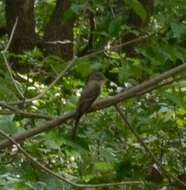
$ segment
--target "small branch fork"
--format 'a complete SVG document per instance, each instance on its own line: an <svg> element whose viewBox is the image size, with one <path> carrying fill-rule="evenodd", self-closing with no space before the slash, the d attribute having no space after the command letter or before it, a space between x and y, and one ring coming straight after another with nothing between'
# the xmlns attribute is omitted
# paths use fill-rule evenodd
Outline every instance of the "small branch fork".
<svg viewBox="0 0 186 190"><path fill-rule="evenodd" d="M67 62L67 65L63 71L61 71L57 77L51 83L48 87L39 94L36 96L32 98L26 99L19 101L13 102L9 102L9 104L17 105L20 104L27 104L39 99L45 95L60 79L64 77L67 72L79 61L86 59L88 59L94 57L99 54L104 53L106 51L105 48L103 48L101 49L86 55L79 57L74 56L73 59ZM110 48L109 50L114 50L121 47L127 46L134 43L137 43L146 39L153 35L154 34L150 34L142 36L141 36L132 40L122 43L118 45L116 45ZM12 34L13 34L15 30L13 27ZM10 44L10 43L11 42L7 43Z"/></svg>
<svg viewBox="0 0 186 190"><path fill-rule="evenodd" d="M27 99L23 102L25 103L29 103L40 98L46 94L61 78L63 78L66 73L79 61L93 57L95 57L97 55L105 52L105 48L99 50L94 52L81 57L78 57L74 56L74 58L68 62L66 67L56 78L48 87L47 89L46 89L38 95L30 99ZM114 50L118 48L122 47L135 43L142 41L153 35L151 34L152 35L147 35L141 36L135 39L122 43L118 45L113 46L110 50ZM19 103L21 103L20 101Z"/></svg>
<svg viewBox="0 0 186 190"><path fill-rule="evenodd" d="M11 112L15 111L15 114L24 116L25 117L38 118L47 119L51 119L51 116L50 118L47 116L37 113L31 113L20 111L18 111L18 109L10 105L15 105L32 103L35 100L39 99L45 95L63 76L71 69L76 62L81 60L86 59L93 57L97 55L105 52L105 48L101 49L89 54L78 58L75 55L74 58L67 63L67 65L64 70L60 73L59 74L54 81L51 82L48 87L35 97L27 99L23 94L19 88L15 80L14 79L11 68L9 65L7 57L7 54L13 38L16 28L18 24L18 17L17 17L14 24L11 32L10 37L6 46L4 50L1 52L6 66L11 79L13 84L15 87L16 91L17 91L19 96L22 100L14 102L4 102L0 101L0 106L10 110L13 111ZM135 43L142 41L153 35L151 34L147 35L141 36L137 38L123 43L118 45L113 46L110 50L112 50Z"/></svg>
<svg viewBox="0 0 186 190"><path fill-rule="evenodd" d="M130 181L120 182L112 183L94 184L81 184L75 183L63 176L59 175L48 168L44 166L44 165L39 162L21 146L12 138L8 136L5 132L0 129L0 134L6 138L14 144L16 144L15 145L21 153L23 153L28 160L29 160L34 164L40 168L45 172L64 182L71 185L75 187L86 188L94 188L105 187L122 186L126 187L130 185L131 186L144 186L144 183L141 181Z"/></svg>
<svg viewBox="0 0 186 190"><path fill-rule="evenodd" d="M18 105L24 103L30 103L44 96L67 72L74 66L76 62L81 60L90 58L105 52L105 48L101 49L97 51L81 57L74 56L74 58L68 62L66 67L46 89L36 96L32 98L28 99L25 98L14 79L11 69L8 62L7 55L10 46L18 23L18 18L16 18L14 25L11 32L10 37L7 44L5 48L1 53L3 57L4 61L13 84L18 94L22 100L17 102L9 102L11 103L0 102L0 106L8 109L18 114L28 117L41 118L51 120L39 127L31 129L21 134L17 135L13 137L9 137L6 133L0 130L0 134L7 139L0 143L0 149L4 148L10 145L15 144L18 149L31 161L36 165L46 172L67 183L73 186L78 187L86 188L107 187L115 186L138 185L143 185L143 182L137 181L130 181L114 183L100 184L95 185L83 184L79 184L72 182L64 177L60 176L37 161L27 152L21 147L18 143L30 137L40 133L57 126L63 123L67 120L73 118L75 114L74 112L66 114L56 119L52 119L51 117L38 114L30 113L21 111L14 107L10 106L12 104ZM165 176L169 176L181 184L186 188L186 184L165 170L161 163L159 163L151 151L130 125L128 121L122 111L117 104L122 101L136 96L142 95L157 88L159 83L166 79L179 73L186 69L186 63L183 64L160 75L154 78L149 80L113 97L109 97L99 102L93 106L90 112L102 109L114 105L117 111L127 126L152 159L161 169ZM142 41L152 36L154 34L148 34L150 35L145 35L124 43L117 45L113 46L110 50L114 50L118 48Z"/></svg>
<svg viewBox="0 0 186 190"><path fill-rule="evenodd" d="M186 184L182 181L173 175L165 169L159 161L158 161L153 153L148 147L137 133L135 130L128 121L126 117L123 113L123 112L119 106L119 105L116 104L115 107L116 110L119 114L127 128L128 128L138 141L148 154L150 156L154 163L156 163L158 167L159 167L162 172L163 175L169 179L169 177L170 177L180 184L184 186L185 188L186 186Z"/></svg>
<svg viewBox="0 0 186 190"><path fill-rule="evenodd" d="M24 111L21 110L17 108L2 102L0 102L0 107L10 110L9 114L21 115L22 116L26 118L35 118L40 119L51 120L52 118L53 117L49 116L39 113L35 113L31 112L31 113Z"/></svg>
<svg viewBox="0 0 186 190"><path fill-rule="evenodd" d="M14 35L18 22L18 17L17 17L14 24L11 32L10 37L7 44L5 48L1 53L3 57L5 65L6 65L7 69L13 84L19 96L23 99L24 99L24 97L15 80L14 79L11 68L9 64L7 56L8 50L12 41Z"/></svg>
<svg viewBox="0 0 186 190"><path fill-rule="evenodd" d="M79 58L75 58L71 60L67 66L57 77L48 87L48 88L35 97L28 99L24 99L23 101L15 102L8 102L0 101L0 107L4 107L4 108L8 109L18 115L21 115L25 117L38 118L42 118L48 120L52 120L45 123L41 126L36 128L33 128L21 134L16 135L12 138L18 142L23 141L30 137L55 127L74 117L74 113L73 112L65 114L66 115L56 118L54 118L37 113L30 113L19 110L11 105L12 104L18 105L19 104L32 102L32 101L40 98L46 94L49 89L55 84L56 84L59 79L64 76L67 71L74 65L76 61L88 58L93 57L105 51L105 49L102 49L84 56ZM124 92L112 97L108 97L94 105L90 111L94 111L106 108L129 98L141 95L154 89L160 87L156 84L162 83L162 81L179 73L186 70L186 63L176 67L158 76L138 85L132 88L127 90ZM139 42L147 38L152 35L145 35L130 41L114 46L113 46L111 50L134 43ZM6 53L8 50L14 34L17 24L18 20L17 18L12 31L9 41L4 51ZM10 141L6 140L0 143L0 148L4 148L12 144ZM6 62L7 67L17 90L20 91L15 82L11 73L11 70L8 63ZM6 60L6 56L4 53L5 58Z"/></svg>
<svg viewBox="0 0 186 190"><path fill-rule="evenodd" d="M158 84L164 84L163 81L181 73L182 72L186 70L186 63L180 65L153 78L129 89L114 96L108 97L94 104L91 108L89 112L91 112L107 108L130 98L142 95L146 92L146 89L148 89L147 92L149 92L149 89L153 90L157 87L162 87L160 86L162 85L158 86ZM75 114L74 112L69 112L57 118L55 118L47 122L44 122L41 126L33 128L30 129L20 134L18 134L12 137L16 142L21 142L25 140L30 137L34 136L42 132L44 132L60 125L64 123L68 120L74 118ZM12 145L12 142L8 140L1 141L0 148L1 149L2 149ZM4 103L5 102L0 102L0 103ZM153 88L150 87L154 86L153 87Z"/></svg>

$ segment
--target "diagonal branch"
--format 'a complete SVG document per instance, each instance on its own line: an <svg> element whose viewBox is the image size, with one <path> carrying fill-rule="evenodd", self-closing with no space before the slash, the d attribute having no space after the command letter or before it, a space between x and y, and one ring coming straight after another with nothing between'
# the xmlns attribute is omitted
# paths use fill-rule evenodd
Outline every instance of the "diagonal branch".
<svg viewBox="0 0 186 190"><path fill-rule="evenodd" d="M157 160L152 152L147 146L141 138L133 128L130 124L125 116L122 111L120 107L118 106L120 105L115 104L117 105L114 105L116 110L119 114L122 119L126 125L127 127L135 137L141 145L150 156L152 158L153 162L158 163L159 166L160 164Z"/></svg>
<svg viewBox="0 0 186 190"><path fill-rule="evenodd" d="M106 187L120 186L135 185L142 185L143 187L144 183L141 181L128 181L112 183L96 184L81 184L75 183L63 176L59 175L48 168L44 166L44 165L39 162L23 148L12 138L7 135L4 131L0 130L0 135L2 135L3 136L14 144L15 144L19 151L23 153L28 160L29 160L44 171L60 180L75 187L88 188Z"/></svg>
<svg viewBox="0 0 186 190"><path fill-rule="evenodd" d="M33 112L29 112L23 111L17 108L7 104L0 102L0 107L6 108L7 109L11 111L10 113L13 114L17 115L21 116L20 115L26 118L35 118L42 119L51 120L52 118L52 117L45 114L37 113Z"/></svg>
<svg viewBox="0 0 186 190"><path fill-rule="evenodd" d="M166 79L171 78L169 77L175 76L186 70L186 63L184 63L167 71L161 74L146 81L131 88L123 92L116 95L117 96L112 96L101 101L96 104L93 108L94 112L95 110L99 110L108 107L112 105L114 105L120 102L130 98L132 97L139 96L140 91L141 92L144 92L145 90L150 88L153 86L157 85L157 84L162 82Z"/></svg>
<svg viewBox="0 0 186 190"><path fill-rule="evenodd" d="M14 24L11 32L10 37L6 46L4 50L4 53L7 53L10 46L15 32L18 22L18 17L17 17Z"/></svg>
<svg viewBox="0 0 186 190"><path fill-rule="evenodd" d="M186 184L178 178L173 175L164 168L162 164L158 161L153 153L148 147L137 133L133 128L123 113L120 107L116 104L115 107L116 110L119 114L122 119L126 125L128 129L129 129L136 138L141 145L142 146L143 146L145 150L151 158L153 161L153 162L157 164L157 165L161 170L165 177L166 176L169 180L169 176L170 177L180 184L184 186L185 188L186 186Z"/></svg>
<svg viewBox="0 0 186 190"><path fill-rule="evenodd" d="M67 62L67 65L65 69L60 73L59 74L54 81L51 82L51 84L49 84L48 88L44 90L39 94L36 96L32 98L26 99L23 101L12 102L9 104L20 104L24 103L24 104L32 102L35 100L39 99L45 95L62 77L64 77L67 72L79 61L90 58L95 57L95 56L105 52L106 50L107 49L103 48L96 51L86 55L79 57L73 56L75 57L71 60ZM122 43L118 45L112 46L109 50L109 51L117 49L120 47L128 46L128 45L142 41L152 36L154 34L149 34L147 35L141 36L132 40Z"/></svg>
<svg viewBox="0 0 186 190"><path fill-rule="evenodd" d="M157 76L127 90L114 96L108 97L98 102L93 105L89 112L91 112L103 109L116 104L122 101L126 100L130 98L135 97L140 95L140 92L145 92L145 89L148 89L153 86L158 84L159 83L163 82L163 80L167 79L173 76L177 75L185 70L186 70L186 63L183 64L178 66ZM74 118L75 114L75 112L70 112L60 116L60 117L44 123L41 126L27 130L28 131L16 135L12 138L18 142L21 142L25 140L30 137L34 136L42 132L44 132L60 125L64 123L68 120ZM9 146L13 144L8 140L5 140L0 143L0 149L7 148L5 147Z"/></svg>
<svg viewBox="0 0 186 190"><path fill-rule="evenodd" d="M15 80L14 79L13 75L12 74L11 67L10 69L9 63L7 57L7 53L13 38L18 22L18 18L16 18L14 25L11 32L10 37L7 44L5 48L1 53L3 57L4 61L8 71L13 84L15 87L15 88L17 91L20 97L23 99L24 97L21 91L17 85Z"/></svg>

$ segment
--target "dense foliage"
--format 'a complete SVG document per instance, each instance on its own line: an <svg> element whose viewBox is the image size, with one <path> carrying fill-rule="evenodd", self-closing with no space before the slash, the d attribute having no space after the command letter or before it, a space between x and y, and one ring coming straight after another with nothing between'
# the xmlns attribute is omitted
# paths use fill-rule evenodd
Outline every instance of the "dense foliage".
<svg viewBox="0 0 186 190"><path fill-rule="evenodd" d="M10 32L1 32L8 22L7 13L6 5L11 1L6 1L0 1L0 45L1 51L0 62L0 129L13 137L17 134L24 134L28 131L46 125L55 119L75 110L81 91L85 84L88 76L95 71L101 71L108 78L99 100L122 93L141 83L184 63L186 59L186 4L185 0L164 1L160 0L122 0L106 0L98 1L72 0L68 9L64 11L63 18L67 23L73 21L73 41L64 38L64 42L73 44L73 54L78 57L72 65L73 56L66 53L59 57L56 49L49 49L43 45L46 34L46 29L49 25L57 2L53 0L37 0L34 5L35 27L37 42L31 47L22 44L28 39L21 39L20 43L24 50L15 51L19 44L15 46L8 45ZM78 135L75 141L70 140L73 126L73 119L67 120L56 128L52 128L36 135L31 136L20 142L23 148L35 159L47 168L71 181L82 184L95 184L128 181L144 181L144 187L137 185L127 185L126 189L168 190L185 189L176 179L179 179L186 183L186 100L186 87L185 72L179 72L156 85L145 89L118 104L125 116L125 122L114 105L98 110L86 115L81 119ZM0 189L30 190L69 189L80 189L60 180L44 171L34 164L15 146L10 146L0 150ZM16 32L21 32L19 13L18 18L18 24L13 35L21 37ZM123 189L124 186L113 186L96 189ZM62 73L64 75L48 89L51 83ZM46 91L42 96L31 101L26 101ZM68 27L60 32L71 32ZM135 40L130 45L122 45L127 42ZM1 135L0 147L5 137ZM55 38L53 46L59 41ZM67 72L63 72L70 65ZM7 46L10 51L5 51ZM16 23L14 19L12 26ZM13 36L12 45L15 38Z"/></svg>

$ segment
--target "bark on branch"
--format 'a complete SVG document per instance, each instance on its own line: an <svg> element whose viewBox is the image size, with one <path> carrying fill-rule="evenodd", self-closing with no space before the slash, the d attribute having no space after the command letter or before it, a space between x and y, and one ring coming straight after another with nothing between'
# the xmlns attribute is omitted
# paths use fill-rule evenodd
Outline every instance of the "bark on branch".
<svg viewBox="0 0 186 190"><path fill-rule="evenodd" d="M114 96L110 97L108 97L98 102L93 105L89 112L92 112L103 109L116 104L120 102L128 99L132 97L139 96L140 92L142 91L142 92L151 87L160 83L164 80L169 78L170 77L177 75L182 72L186 70L186 63L180 65L161 74L153 78L127 90ZM44 132L60 125L68 120L73 118L75 116L75 112L70 112L50 121L46 122L40 126L29 130L20 134L18 134L12 137L15 141L19 143L25 140L30 137L34 136L42 132ZM0 149L2 149L12 145L12 142L8 140L5 140L0 143Z"/></svg>

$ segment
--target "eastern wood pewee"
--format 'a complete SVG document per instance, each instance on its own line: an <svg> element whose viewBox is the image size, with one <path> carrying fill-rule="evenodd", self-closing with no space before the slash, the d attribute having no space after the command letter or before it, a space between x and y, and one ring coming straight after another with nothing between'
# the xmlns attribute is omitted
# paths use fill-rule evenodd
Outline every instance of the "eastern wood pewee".
<svg viewBox="0 0 186 190"><path fill-rule="evenodd" d="M91 74L87 83L87 84L83 90L80 97L77 109L76 108L75 125L72 134L72 139L75 139L79 122L82 115L86 113L97 98L100 95L102 87L104 83L106 78L105 77L102 73L98 72L94 72L96 73Z"/></svg>

